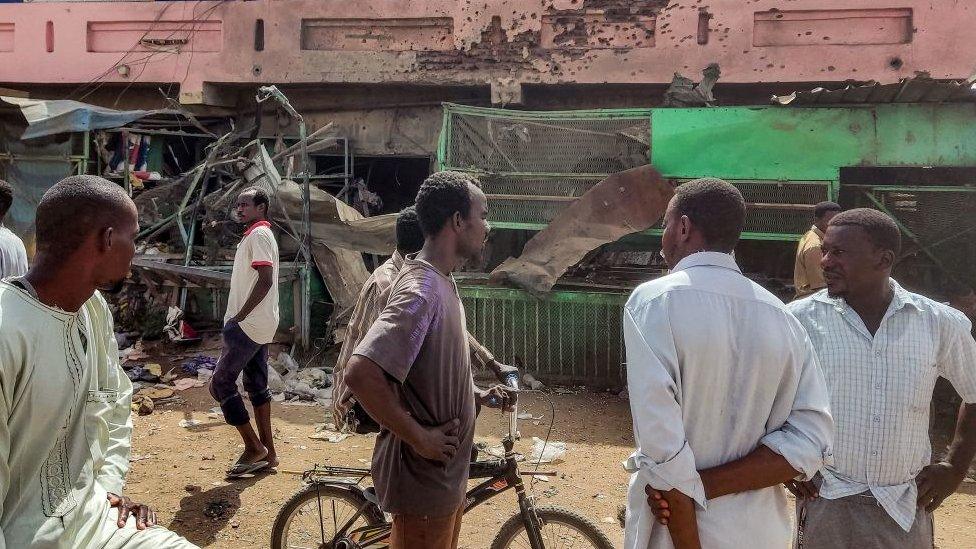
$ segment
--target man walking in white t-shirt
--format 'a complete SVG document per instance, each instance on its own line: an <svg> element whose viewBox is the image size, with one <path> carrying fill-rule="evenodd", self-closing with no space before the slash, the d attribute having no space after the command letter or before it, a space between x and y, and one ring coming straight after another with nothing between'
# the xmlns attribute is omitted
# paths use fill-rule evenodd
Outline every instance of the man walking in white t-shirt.
<svg viewBox="0 0 976 549"><path fill-rule="evenodd" d="M223 348L210 384L210 393L219 403L226 422L239 430L245 446L244 452L227 473L231 479L275 467L278 463L272 437L271 418L271 396L268 385L267 344L272 342L279 322L277 278L279 267L278 248L268 220L269 197L266 191L258 187L252 187L243 191L238 198L236 209L239 220L249 226L236 252L223 334ZM237 379L243 373L243 387L248 392L254 411L257 431L252 427L248 413L237 387Z"/></svg>

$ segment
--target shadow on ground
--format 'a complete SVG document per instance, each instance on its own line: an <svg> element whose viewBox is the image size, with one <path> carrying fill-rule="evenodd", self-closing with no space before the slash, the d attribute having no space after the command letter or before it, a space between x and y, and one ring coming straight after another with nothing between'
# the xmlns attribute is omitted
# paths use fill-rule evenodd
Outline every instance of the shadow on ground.
<svg viewBox="0 0 976 549"><path fill-rule="evenodd" d="M258 475L253 477L236 480L227 485L218 486L205 491L198 487L181 499L179 509L167 528L182 535L195 545L208 546L216 542L216 534L232 521L241 506L241 493L252 486L266 475Z"/></svg>

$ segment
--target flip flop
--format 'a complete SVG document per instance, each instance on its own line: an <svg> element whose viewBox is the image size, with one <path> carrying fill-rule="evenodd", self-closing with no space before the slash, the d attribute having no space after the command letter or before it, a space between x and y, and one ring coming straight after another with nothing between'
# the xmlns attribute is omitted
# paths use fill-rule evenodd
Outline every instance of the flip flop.
<svg viewBox="0 0 976 549"><path fill-rule="evenodd" d="M226 474L226 478L230 479L243 478L268 467L269 463L266 461L257 461L250 463L236 463Z"/></svg>

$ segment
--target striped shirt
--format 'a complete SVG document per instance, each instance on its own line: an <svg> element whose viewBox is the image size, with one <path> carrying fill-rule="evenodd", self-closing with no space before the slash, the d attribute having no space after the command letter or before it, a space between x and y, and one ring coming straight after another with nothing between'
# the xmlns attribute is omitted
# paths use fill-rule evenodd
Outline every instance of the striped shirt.
<svg viewBox="0 0 976 549"><path fill-rule="evenodd" d="M391 258L375 269L364 285L352 311L339 357L333 371L333 410L336 426L344 425L346 413L352 406L352 394L343 381L343 370L354 351L376 319L386 306L393 283L403 266L404 256L397 250ZM495 357L468 332L468 340L473 368L487 369Z"/></svg>
<svg viewBox="0 0 976 549"><path fill-rule="evenodd" d="M905 531L909 531L915 519L917 506L916 475L931 461L931 444L928 433L930 405L936 379L941 376L948 379L966 403L976 403L976 343L970 333L971 322L961 313L943 304L905 290L892 279L893 298L873 338L858 314L841 299L830 298L825 290L790 304L789 308L805 327L818 354L827 381L835 424L834 463L822 471L824 482L820 490L821 497L834 499L869 491L887 512Z"/></svg>

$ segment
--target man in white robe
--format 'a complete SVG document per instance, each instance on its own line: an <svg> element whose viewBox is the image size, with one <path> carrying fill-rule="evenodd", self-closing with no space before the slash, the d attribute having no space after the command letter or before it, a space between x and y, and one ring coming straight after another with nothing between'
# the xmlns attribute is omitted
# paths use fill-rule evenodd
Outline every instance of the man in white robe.
<svg viewBox="0 0 976 549"><path fill-rule="evenodd" d="M121 287L133 256L138 224L136 207L119 186L94 176L73 176L59 182L46 193L37 207L37 253L34 266L25 276L0 282L0 549L52 548L185 549L196 547L181 537L155 524L155 512L122 496L129 460L132 424L130 419L131 383L119 366L111 313L98 290L111 291Z"/></svg>

